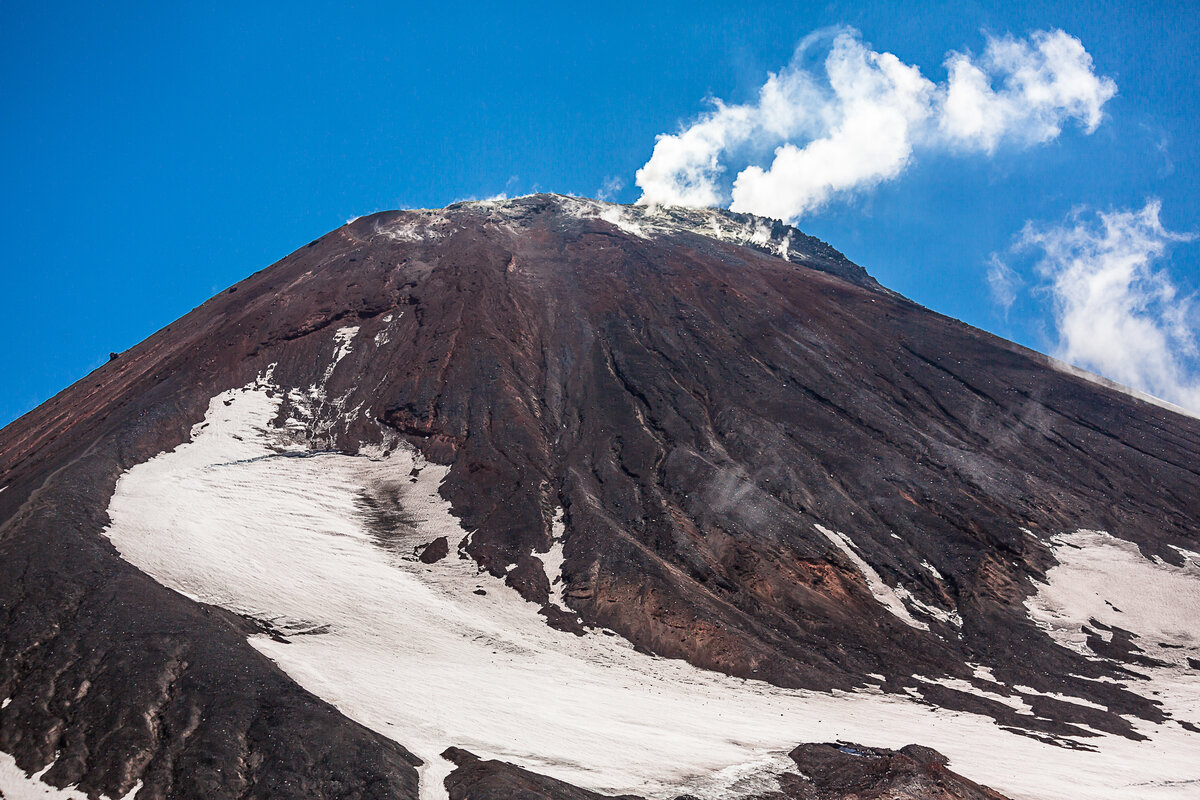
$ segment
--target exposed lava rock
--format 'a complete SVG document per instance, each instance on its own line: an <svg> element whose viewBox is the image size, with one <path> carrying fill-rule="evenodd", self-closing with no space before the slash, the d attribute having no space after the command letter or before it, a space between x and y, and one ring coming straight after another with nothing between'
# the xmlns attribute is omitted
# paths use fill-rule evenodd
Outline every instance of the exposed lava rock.
<svg viewBox="0 0 1200 800"><path fill-rule="evenodd" d="M435 563L448 555L449 551L449 543L447 537L443 536L435 539L422 547L417 558L423 563L430 564Z"/></svg>
<svg viewBox="0 0 1200 800"><path fill-rule="evenodd" d="M801 776L786 774L781 778L782 798L793 800L1004 800L1003 796L988 788L977 784L953 772L946 767L948 760L934 749L911 744L898 751L840 742L801 745L789 754L800 770Z"/></svg>
<svg viewBox="0 0 1200 800"><path fill-rule="evenodd" d="M453 746L442 754L458 767L444 780L451 800L643 800L629 795L614 796L597 794L521 768L509 763L495 760L482 760L468 751Z"/></svg>

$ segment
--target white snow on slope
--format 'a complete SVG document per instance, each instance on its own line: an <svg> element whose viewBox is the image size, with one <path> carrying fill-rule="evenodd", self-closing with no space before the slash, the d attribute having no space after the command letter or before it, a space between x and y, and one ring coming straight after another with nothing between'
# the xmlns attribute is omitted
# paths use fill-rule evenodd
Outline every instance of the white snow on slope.
<svg viewBox="0 0 1200 800"><path fill-rule="evenodd" d="M790 228L782 228L783 232L777 240L773 232L774 220L746 215L746 221L741 221L715 209L689 208L669 206L628 206L583 198L554 194L554 199L564 212L579 219L599 219L609 223L621 230L643 239L650 239L657 235L678 233L682 229L710 238L739 245L751 245L771 251L781 259L791 260L791 248L795 232ZM507 202L476 201L464 205L486 206L491 211L502 214L507 211Z"/></svg>
<svg viewBox="0 0 1200 800"><path fill-rule="evenodd" d="M1135 634L1134 644L1153 658L1169 664L1165 667L1132 666L1136 672L1150 675L1150 681L1129 681L1128 688L1161 703L1170 714L1193 724L1200 724L1200 674L1188 665L1188 658L1200 659L1200 554L1174 547L1186 563L1178 567L1157 559L1146 559L1136 545L1101 531L1082 531L1056 536L1050 541L1058 565L1050 569L1036 594L1025 600L1030 617L1059 644L1087 656L1099 658L1088 646L1085 625L1110 642L1113 635L1094 626L1091 620ZM1200 748L1191 751L1200 765Z"/></svg>
<svg viewBox="0 0 1200 800"><path fill-rule="evenodd" d="M440 782L451 766L437 755L452 744L596 790L669 798L687 792L702 798L729 798L754 775L781 767L779 756L800 742L843 739L892 748L916 741L947 753L955 769L1014 798L1123 800L1192 797L1200 775L1199 738L1174 725L1141 725L1150 742L1104 737L1087 739L1097 752L1066 750L1004 731L986 717L938 710L893 694L793 691L729 677L638 653L618 637L557 632L501 581L479 573L473 562L452 557L427 566L411 558L412 547L446 534L454 544L466 535L436 491L446 469L426 464L410 483L415 454L398 449L385 459L278 451L279 434L268 427L280 401L257 384L213 398L205 427L195 427L192 441L136 467L121 476L109 510L112 522L108 535L124 557L164 584L201 600L312 632L283 643L261 635L250 641L303 686L369 727L397 740L428 762L421 777L423 798L446 797ZM365 525L360 494L398 492L415 525L382 537Z"/></svg>
<svg viewBox="0 0 1200 800"><path fill-rule="evenodd" d="M1019 714L1033 716L1032 707L1018 696L998 694L978 687L966 680L954 678L931 678L920 675L914 675L913 678L922 683L940 685L952 690L981 697L1011 707Z"/></svg>
<svg viewBox="0 0 1200 800"><path fill-rule="evenodd" d="M389 343L393 330L393 319L397 320L403 316L403 312L395 313L389 312L380 319L384 326L375 334L374 343L377 348Z"/></svg>
<svg viewBox="0 0 1200 800"><path fill-rule="evenodd" d="M818 524L814 527L851 560L865 579L872 594L889 612L905 623L917 629L928 630L928 625L913 618L904 603L899 592L884 581L878 574L858 553L850 539L843 534Z"/></svg>
<svg viewBox="0 0 1200 800"><path fill-rule="evenodd" d="M624 231L632 234L641 238L647 238L646 234L638 223L632 220L631 217L619 206L613 205L604 209L598 214L599 218L612 224Z"/></svg>
<svg viewBox="0 0 1200 800"><path fill-rule="evenodd" d="M1107 710L1107 706L1075 696L1054 692L1047 692L1036 689L1032 687L1016 684L1012 688L1020 694L1030 696L1039 696L1102 710Z"/></svg>
<svg viewBox="0 0 1200 800"><path fill-rule="evenodd" d="M1126 629L1140 637L1139 646L1149 647L1156 658L1182 663L1189 652L1194 657L1200 655L1200 555L1176 548L1186 563L1181 567L1144 557L1136 544L1113 537L1104 531L1082 531L1056 536L1050 541L1058 564L1047 573L1046 582L1025 602L1031 617L1063 646L1090 656L1082 628L1093 619L1108 626Z"/></svg>
<svg viewBox="0 0 1200 800"><path fill-rule="evenodd" d="M332 398L328 396L327 386L340 362L353 351L352 343L360 330L360 326L347 326L339 328L334 332L332 357L319 380L305 388L293 388L288 391L289 408L291 412L285 426L294 439L327 444L331 441L333 428L339 423L350 424L361 410L361 406L347 410L346 403L351 390Z"/></svg>
<svg viewBox="0 0 1200 800"><path fill-rule="evenodd" d="M993 673L992 668L981 665L968 662L967 666L972 669L974 675L977 679L989 682L997 685L999 682Z"/></svg>
<svg viewBox="0 0 1200 800"><path fill-rule="evenodd" d="M335 333L335 349L333 361L329 368L331 374L333 369L351 350L351 342L361 329L358 325L338 328Z"/></svg>
<svg viewBox="0 0 1200 800"><path fill-rule="evenodd" d="M28 775L18 766L14 758L9 754L0 752L0 798L7 800L89 800L85 794L72 787L58 788L42 781L41 777L53 767L53 762L34 774ZM120 800L134 800L142 785L140 781Z"/></svg>
<svg viewBox="0 0 1200 800"><path fill-rule="evenodd" d="M440 210L412 210L389 224L376 221L374 225L374 235L384 237L393 241L418 242L425 240L436 240L446 237L445 229L450 222Z"/></svg>
<svg viewBox="0 0 1200 800"><path fill-rule="evenodd" d="M912 627L923 630L929 629L927 624L915 619L909 612L910 607L927 616L960 629L963 621L957 611L948 611L926 603L915 596L903 585L891 586L858 554L856 544L842 532L833 531L818 524L813 526L850 558L865 579L872 594L891 613ZM936 572L931 565L924 564L927 568Z"/></svg>
<svg viewBox="0 0 1200 800"><path fill-rule="evenodd" d="M559 507L552 521L552 543L550 549L545 553L537 554L542 563L548 580L550 584L550 603L565 609L563 597L564 585L562 574L562 568L564 560L563 539L565 532L565 526L563 518L563 509Z"/></svg>

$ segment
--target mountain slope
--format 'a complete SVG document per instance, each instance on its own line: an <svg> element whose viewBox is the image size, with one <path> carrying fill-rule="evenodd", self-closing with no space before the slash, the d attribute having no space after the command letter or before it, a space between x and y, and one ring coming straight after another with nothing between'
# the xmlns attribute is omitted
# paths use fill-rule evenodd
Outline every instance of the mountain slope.
<svg viewBox="0 0 1200 800"><path fill-rule="evenodd" d="M54 762L46 781L119 797L141 781L141 796L410 797L452 766L436 755L452 744L535 769L541 762L504 727L478 742L437 740L462 724L488 730L485 718L424 724L423 698L449 697L435 672L412 684L400 664L369 704L346 697L320 643L377 642L354 627L361 615L307 604L311 590L273 608L263 581L288 578L270 558L252 575L213 555L239 544L323 553L329 539L284 539L308 523L279 523L287 514L357 520L343 537L366 536L352 563L375 576L374 551L390 564L371 598L396 597L374 628L404 640L434 625L474 638L498 625L512 626L512 647L556 659L582 680L599 658L627 665L629 676L673 667L604 649L605 629L647 653L713 671L712 698L738 696L721 675L764 681L747 707L804 715L786 690L841 691L969 713L1044 760L1101 744L1169 776L1196 751L1197 708L1165 700L1198 697L1193 579L1200 502L1200 422L1056 368L1045 358L922 308L885 290L833 249L780 224L719 212L636 209L546 195L421 212L387 212L354 221L236 285L0 432L0 601L5 612L0 747L29 772ZM1113 565L1182 587L1185 606L1127 627L1104 605L1079 619L1055 576L1120 588L1103 570ZM612 773L601 763L571 767L583 788L633 791L654 776L649 761L642 772ZM1083 567L1071 560L1078 530L1108 532L1091 543L1110 559ZM316 570L325 595L351 594L365 572ZM786 717L778 749L824 735ZM664 766L659 792L703 768L704 760ZM953 744L954 734L905 711L895 720ZM272 512L241 485L299 499ZM427 607L414 598L478 586L480 601L447 593ZM411 714L393 731L367 705ZM915 738L882 728L873 744L899 747ZM541 766L569 772L570 749ZM491 606L503 592L526 603ZM322 564L350 556L339 544Z"/></svg>

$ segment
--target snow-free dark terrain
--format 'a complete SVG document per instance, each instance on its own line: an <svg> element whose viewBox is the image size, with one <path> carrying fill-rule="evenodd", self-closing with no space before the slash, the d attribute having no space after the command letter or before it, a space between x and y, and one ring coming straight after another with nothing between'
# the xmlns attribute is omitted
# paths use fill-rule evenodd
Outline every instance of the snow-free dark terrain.
<svg viewBox="0 0 1200 800"><path fill-rule="evenodd" d="M888 291L834 249L783 224L728 212L618 206L553 195L360 217L227 290L0 431L0 792L6 797L269 798L814 798L1188 798L1200 787L1200 420L932 312Z"/></svg>

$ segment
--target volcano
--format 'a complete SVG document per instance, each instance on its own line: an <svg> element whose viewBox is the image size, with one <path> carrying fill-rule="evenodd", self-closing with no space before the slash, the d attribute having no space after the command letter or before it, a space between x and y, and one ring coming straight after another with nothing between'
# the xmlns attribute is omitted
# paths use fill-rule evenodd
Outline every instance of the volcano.
<svg viewBox="0 0 1200 800"><path fill-rule="evenodd" d="M716 210L620 206L554 194L360 217L223 292L0 431L0 794L18 798L664 798L1186 798L1200 792L1200 419L928 310L885 288L835 249L781 222Z"/></svg>

